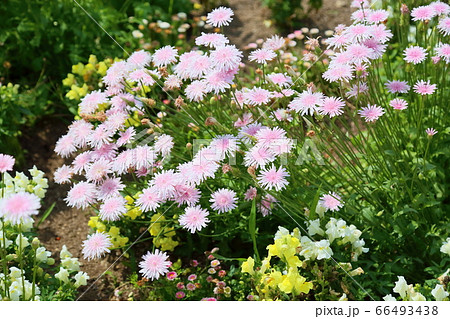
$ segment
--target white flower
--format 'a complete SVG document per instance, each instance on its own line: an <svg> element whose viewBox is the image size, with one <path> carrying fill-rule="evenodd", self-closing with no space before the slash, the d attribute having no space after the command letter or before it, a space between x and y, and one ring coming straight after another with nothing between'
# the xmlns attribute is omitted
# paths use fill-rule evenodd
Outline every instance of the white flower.
<svg viewBox="0 0 450 319"><path fill-rule="evenodd" d="M49 257L51 256L51 252L47 251L46 251L45 247L40 247L36 249L36 257L37 261L44 263L46 263Z"/></svg>
<svg viewBox="0 0 450 319"><path fill-rule="evenodd" d="M316 259L317 255L317 247L316 247L314 242L311 241L308 237L304 236L302 237L301 238L301 245L302 249L299 254L300 255L306 258L304 259L306 260L312 260Z"/></svg>
<svg viewBox="0 0 450 319"><path fill-rule="evenodd" d="M61 250L60 253L60 258L62 259L66 259L64 258L70 257L68 258L72 257L72 255L68 250L66 246L67 245L63 245Z"/></svg>
<svg viewBox="0 0 450 319"><path fill-rule="evenodd" d="M70 271L79 271L80 269L80 264L78 260L78 258L73 258L67 257L62 260L61 261L61 265L65 268Z"/></svg>
<svg viewBox="0 0 450 319"><path fill-rule="evenodd" d="M279 239L287 235L289 235L289 231L285 228L281 226L280 227L279 225L278 230L275 234L274 240Z"/></svg>
<svg viewBox="0 0 450 319"><path fill-rule="evenodd" d="M320 228L320 220L318 219L314 220L310 220L309 223L308 230L308 234L311 236L316 235L314 234L324 235L324 231Z"/></svg>
<svg viewBox="0 0 450 319"><path fill-rule="evenodd" d="M408 290L408 286L406 281L403 276L398 276L398 281L397 281L395 286L393 289L394 292L399 293L402 298L405 298L406 294L406 293Z"/></svg>
<svg viewBox="0 0 450 319"><path fill-rule="evenodd" d="M17 236L16 241L15 241L18 248L21 248L22 250L28 246L30 245L28 239L22 235L18 235L20 236Z"/></svg>
<svg viewBox="0 0 450 319"><path fill-rule="evenodd" d="M68 279L69 273L65 268L61 267L59 272L55 274L55 278L59 279L60 281L65 283L69 282L69 277Z"/></svg>
<svg viewBox="0 0 450 319"><path fill-rule="evenodd" d="M10 272L10 278L12 281L16 281L16 279L21 278L22 271L20 271L22 270L16 267L11 267L9 268Z"/></svg>
<svg viewBox="0 0 450 319"><path fill-rule="evenodd" d="M448 237L441 247L440 250L441 252L445 254L450 255L450 237Z"/></svg>
<svg viewBox="0 0 450 319"><path fill-rule="evenodd" d="M143 33L138 30L134 30L132 33L132 36L135 38L142 38L144 36Z"/></svg>
<svg viewBox="0 0 450 319"><path fill-rule="evenodd" d="M426 301L426 298L420 293L413 291L412 291L410 295L410 296L409 300L412 301Z"/></svg>
<svg viewBox="0 0 450 319"><path fill-rule="evenodd" d="M87 274L87 273L80 271L74 276L75 282L75 287L78 287L82 285L87 285L87 281L90 277Z"/></svg>
<svg viewBox="0 0 450 319"><path fill-rule="evenodd" d="M19 301L20 297L22 294L22 288L19 282L17 281L16 281L12 283L9 288L10 300L15 301Z"/></svg>
<svg viewBox="0 0 450 319"><path fill-rule="evenodd" d="M324 217L324 213L328 210L326 208L320 205L316 205L316 209L315 211L321 219L322 218Z"/></svg>
<svg viewBox="0 0 450 319"><path fill-rule="evenodd" d="M5 239L3 238L4 234L3 231L0 231L0 248L4 247L3 246L3 241L5 241L5 245L7 249L8 247L14 242L6 238Z"/></svg>
<svg viewBox="0 0 450 319"><path fill-rule="evenodd" d="M443 285L437 284L433 290L432 289L431 293L436 300L437 301L441 301L445 299L449 294L446 290L445 292Z"/></svg>
<svg viewBox="0 0 450 319"><path fill-rule="evenodd" d="M317 258L318 260L325 259L330 259L333 254L333 252L330 247L330 242L327 240L322 240L320 241L315 243L315 245L317 249Z"/></svg>
<svg viewBox="0 0 450 319"><path fill-rule="evenodd" d="M385 301L397 301L396 298L395 298L390 294L389 294L383 297L384 302Z"/></svg>

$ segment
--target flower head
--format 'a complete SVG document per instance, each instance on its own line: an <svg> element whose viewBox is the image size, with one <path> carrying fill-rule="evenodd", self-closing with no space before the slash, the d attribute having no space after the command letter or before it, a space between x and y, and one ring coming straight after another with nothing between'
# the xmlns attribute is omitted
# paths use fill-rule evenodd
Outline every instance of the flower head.
<svg viewBox="0 0 450 319"><path fill-rule="evenodd" d="M406 93L409 91L410 87L405 81L400 81L394 80L392 81L387 81L385 84L385 85L387 89L390 93Z"/></svg>
<svg viewBox="0 0 450 319"><path fill-rule="evenodd" d="M421 6L414 8L411 12L411 16L413 21L423 21L432 19L436 14L435 10L429 5L425 6Z"/></svg>
<svg viewBox="0 0 450 319"><path fill-rule="evenodd" d="M158 67L162 66L166 66L169 64L176 62L178 55L178 51L173 47L169 45L167 45L155 51L152 58L154 65Z"/></svg>
<svg viewBox="0 0 450 319"><path fill-rule="evenodd" d="M69 191L65 200L70 207L74 207L84 209L90 204L95 203L96 199L97 192L96 187L94 184L88 182L82 181L72 187Z"/></svg>
<svg viewBox="0 0 450 319"><path fill-rule="evenodd" d="M147 252L147 254L143 256L143 260L139 263L139 267L141 268L139 272L143 274L143 278L144 277L151 280L158 279L162 275L166 274L168 271L168 267L170 267L171 263L168 259L168 255L156 249L154 253Z"/></svg>
<svg viewBox="0 0 450 319"><path fill-rule="evenodd" d="M408 102L400 98L396 98L392 100L391 100L389 104L392 107L396 110L403 110L407 108L408 106Z"/></svg>
<svg viewBox="0 0 450 319"><path fill-rule="evenodd" d="M422 62L426 59L427 53L425 49L419 46L411 46L413 47L406 48L404 51L404 56L405 54L404 60L409 63L417 64Z"/></svg>
<svg viewBox="0 0 450 319"><path fill-rule="evenodd" d="M249 58L250 61L255 61L258 63L263 64L268 62L269 61L273 60L276 56L275 52L272 50L262 48L264 49L258 49L250 53Z"/></svg>
<svg viewBox="0 0 450 319"><path fill-rule="evenodd" d="M108 221L116 221L120 219L127 211L125 205L127 202L123 197L119 195L120 196L111 197L105 200L103 204L100 207L99 213L99 217L103 220Z"/></svg>
<svg viewBox="0 0 450 319"><path fill-rule="evenodd" d="M84 258L89 260L102 257L105 253L109 253L110 251L109 249L112 245L110 236L107 234L99 232L88 236L88 237L83 243L83 248L82 252L84 256Z"/></svg>
<svg viewBox="0 0 450 319"><path fill-rule="evenodd" d="M237 201L236 193L234 191L227 189L222 188L212 194L211 197L210 202L212 202L211 208L212 206L212 208L220 213L231 211L233 209L237 207L236 203Z"/></svg>
<svg viewBox="0 0 450 319"><path fill-rule="evenodd" d="M322 104L319 108L319 113L323 115L327 115L330 117L332 117L343 114L342 110L345 105L345 102L339 97L325 97L323 100Z"/></svg>
<svg viewBox="0 0 450 319"><path fill-rule="evenodd" d="M319 205L323 207L327 210L336 211L343 207L343 203L341 201L341 197L337 194L334 192L329 192L329 194L326 194L321 197L319 201Z"/></svg>
<svg viewBox="0 0 450 319"><path fill-rule="evenodd" d="M235 13L229 8L228 8L221 6L221 7L214 9L207 15L207 19L206 22L214 26L215 27L228 26L231 21L232 21L232 17Z"/></svg>
<svg viewBox="0 0 450 319"><path fill-rule="evenodd" d="M2 217L13 225L29 222L32 218L30 217L33 215L37 215L40 208L41 207L40 200L36 195L25 192L19 192L14 194L13 194L8 197L0 199L0 217Z"/></svg>
<svg viewBox="0 0 450 319"><path fill-rule="evenodd" d="M414 92L415 92L422 95L428 95L433 94L436 89L436 84L430 84L429 80L425 81L421 80L414 85Z"/></svg>
<svg viewBox="0 0 450 319"><path fill-rule="evenodd" d="M0 154L0 173L6 173L4 172L9 171L13 168L15 161L14 157L10 156L11 155Z"/></svg>
<svg viewBox="0 0 450 319"><path fill-rule="evenodd" d="M277 191L284 189L288 184L286 177L289 177L289 173L282 167L278 169L273 165L268 169L262 170L260 174L257 178L258 182L267 190L272 190L273 188Z"/></svg>
<svg viewBox="0 0 450 319"><path fill-rule="evenodd" d="M179 221L180 225L187 229L192 233L199 231L208 224L210 220L206 217L210 214L204 209L202 209L199 205L192 207L187 207L184 214L179 217Z"/></svg>
<svg viewBox="0 0 450 319"><path fill-rule="evenodd" d="M433 128L427 128L425 131L428 136L430 137L438 133L438 131L437 131Z"/></svg>
<svg viewBox="0 0 450 319"><path fill-rule="evenodd" d="M364 118L366 122L372 122L376 120L380 117L385 113L383 108L376 105L371 105L369 104L368 106L361 109L358 113L359 114Z"/></svg>

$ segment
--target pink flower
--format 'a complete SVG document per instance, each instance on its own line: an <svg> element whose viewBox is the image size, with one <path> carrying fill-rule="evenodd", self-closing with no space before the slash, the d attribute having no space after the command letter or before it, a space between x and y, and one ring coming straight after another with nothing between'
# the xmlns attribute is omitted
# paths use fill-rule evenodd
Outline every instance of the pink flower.
<svg viewBox="0 0 450 319"><path fill-rule="evenodd" d="M112 170L118 174L119 175L125 174L132 164L133 166L134 160L135 149L129 149L120 153L115 159L112 165Z"/></svg>
<svg viewBox="0 0 450 319"><path fill-rule="evenodd" d="M214 33L209 33L207 34L202 32L201 36L197 37L195 41L196 45L210 46L210 47L214 48L228 44L229 42L228 38L222 34Z"/></svg>
<svg viewBox="0 0 450 319"><path fill-rule="evenodd" d="M70 207L74 207L84 209L90 204L96 203L96 199L97 193L96 186L93 184L88 182L82 181L72 187L69 191L65 200Z"/></svg>
<svg viewBox="0 0 450 319"><path fill-rule="evenodd" d="M112 197L119 196L121 191L123 190L125 186L121 182L120 178L108 178L103 181L103 182L98 188L98 197L100 200L104 200L109 198Z"/></svg>
<svg viewBox="0 0 450 319"><path fill-rule="evenodd" d="M178 282L176 285L177 289L181 290L185 289L185 286L183 282Z"/></svg>
<svg viewBox="0 0 450 319"><path fill-rule="evenodd" d="M450 35L450 17L447 17L440 20L437 27L441 33L445 36L446 36Z"/></svg>
<svg viewBox="0 0 450 319"><path fill-rule="evenodd" d="M410 87L405 81L400 81L394 80L392 81L387 81L385 84L385 85L387 89L390 93L406 93L409 91Z"/></svg>
<svg viewBox="0 0 450 319"><path fill-rule="evenodd" d="M173 138L169 135L164 134L159 136L158 136L156 141L154 145L155 152L158 153L156 154L161 153L161 155L165 157L165 156L169 155L171 150L174 145Z"/></svg>
<svg viewBox="0 0 450 319"><path fill-rule="evenodd" d="M191 283L189 283L186 285L186 289L190 291L194 291L196 288L195 284Z"/></svg>
<svg viewBox="0 0 450 319"><path fill-rule="evenodd" d="M99 90L95 91L93 91L82 98L80 104L79 103L80 108L79 112L81 113L79 114L90 114L95 113L99 105L103 104L108 102L107 95Z"/></svg>
<svg viewBox="0 0 450 319"><path fill-rule="evenodd" d="M132 141L136 133L134 127L130 127L124 131L119 133L119 137L116 142L117 147L118 146L122 146Z"/></svg>
<svg viewBox="0 0 450 319"><path fill-rule="evenodd" d="M359 114L364 118L366 122L372 122L376 120L380 117L385 113L382 107L380 107L376 105L372 105L368 104L368 106L361 109L358 113Z"/></svg>
<svg viewBox="0 0 450 319"><path fill-rule="evenodd" d="M202 209L199 205L194 207L187 207L184 214L179 217L179 222L182 227L188 230L192 233L199 231L211 221L206 217L210 214L206 210Z"/></svg>
<svg viewBox="0 0 450 319"><path fill-rule="evenodd" d="M272 112L274 118L279 121L285 121L290 122L294 119L293 118L290 113L290 110L284 109L285 108L281 108L276 110Z"/></svg>
<svg viewBox="0 0 450 319"><path fill-rule="evenodd" d="M417 64L422 62L426 59L427 54L426 50L419 46L413 46L404 50L404 56L405 54L404 60L409 63Z"/></svg>
<svg viewBox="0 0 450 319"><path fill-rule="evenodd" d="M108 69L106 74L103 79L103 82L109 86L114 87L120 87L121 83L122 82L124 77L127 73L128 72L130 67L126 61L119 61L114 63L113 63L111 67Z"/></svg>
<svg viewBox="0 0 450 319"><path fill-rule="evenodd" d="M355 24L350 26L344 31L344 35L350 36L349 37L350 42L365 40L371 37L370 30L370 26L363 24Z"/></svg>
<svg viewBox="0 0 450 319"><path fill-rule="evenodd" d="M4 217L5 221L9 221L13 225L15 225L32 221L32 215L37 215L40 208L41 207L40 200L36 195L25 192L18 192L7 197L0 199L0 217Z"/></svg>
<svg viewBox="0 0 450 319"><path fill-rule="evenodd" d="M254 124L250 124L243 127L239 130L238 138L247 143L250 143L251 141L251 137L254 137L260 129L265 128L265 127L258 123L252 123Z"/></svg>
<svg viewBox="0 0 450 319"><path fill-rule="evenodd" d="M150 168L154 164L156 156L154 149L147 145L143 145L141 146L137 146L137 147L133 149L133 155L131 165L135 167L137 170L145 168Z"/></svg>
<svg viewBox="0 0 450 319"><path fill-rule="evenodd" d="M216 68L217 70L224 71L230 70L238 68L241 61L242 56L242 52L237 49L234 45L224 45L226 46L219 47L214 50L210 52L210 59L212 67Z"/></svg>
<svg viewBox="0 0 450 319"><path fill-rule="evenodd" d="M87 122L84 120L77 120L79 121L75 121L70 125L68 135L69 135L73 136L74 140L74 142L78 147L82 148L86 146L87 144L87 140L88 136L92 133L93 126L91 123Z"/></svg>
<svg viewBox="0 0 450 319"><path fill-rule="evenodd" d="M197 102L202 100L207 91L207 86L205 81L203 80L198 80L194 81L190 84L186 86L185 91L186 96L190 101L194 101Z"/></svg>
<svg viewBox="0 0 450 319"><path fill-rule="evenodd" d="M343 203L341 201L341 197L337 194L334 192L329 192L329 194L326 194L321 197L319 201L319 205L323 207L327 210L336 211L343 207Z"/></svg>
<svg viewBox="0 0 450 319"><path fill-rule="evenodd" d="M244 163L246 167L250 166L263 167L269 163L274 161L275 157L273 153L267 146L255 145L255 146L245 153L244 159Z"/></svg>
<svg viewBox="0 0 450 319"><path fill-rule="evenodd" d="M450 6L447 4L440 1L434 1L429 5L434 11L436 15L445 15L449 13L450 13Z"/></svg>
<svg viewBox="0 0 450 319"><path fill-rule="evenodd" d="M149 65L149 64L151 60L151 56L149 53L142 50L138 50L140 51L133 52L127 60L128 64L131 66L138 68L142 68Z"/></svg>
<svg viewBox="0 0 450 319"><path fill-rule="evenodd" d="M154 186L155 190L159 193L162 198L169 197L175 193L175 187L179 182L179 175L174 172L174 170L164 170L155 174L153 178L148 185Z"/></svg>
<svg viewBox="0 0 450 319"><path fill-rule="evenodd" d="M267 74L267 78L273 83L280 86L281 87L290 87L290 86L292 83L292 78L282 73L273 73L268 75Z"/></svg>
<svg viewBox="0 0 450 319"><path fill-rule="evenodd" d="M432 7L428 5L426 6L420 6L416 8L414 8L411 12L411 16L413 21L423 21L432 19L436 14L436 13Z"/></svg>
<svg viewBox="0 0 450 319"><path fill-rule="evenodd" d="M428 128L425 130L427 135L430 137L438 133L438 131L437 131L433 128Z"/></svg>
<svg viewBox="0 0 450 319"><path fill-rule="evenodd" d="M101 180L108 174L112 173L112 166L111 162L105 159L99 159L89 165L86 171L86 179L89 181L99 182Z"/></svg>
<svg viewBox="0 0 450 319"><path fill-rule="evenodd" d="M261 201L260 205L258 207L260 212L263 216L264 217L272 213L272 204L278 202L276 198L269 194L267 194Z"/></svg>
<svg viewBox="0 0 450 319"><path fill-rule="evenodd" d="M373 11L369 13L367 19L365 19L369 22L376 23L381 23L387 20L389 13L385 10L373 10Z"/></svg>
<svg viewBox="0 0 450 319"><path fill-rule="evenodd" d="M369 88L367 84L368 83L362 82L358 83L356 83L352 85L346 93L346 96L349 97L356 97L360 94L364 94L364 93L368 92Z"/></svg>
<svg viewBox="0 0 450 319"><path fill-rule="evenodd" d="M159 207L162 200L159 194L159 193L155 187L151 187L143 190L141 195L139 197L136 202L136 204L143 212L154 211Z"/></svg>
<svg viewBox="0 0 450 319"><path fill-rule="evenodd" d="M289 184L285 178L290 176L285 169L281 167L278 169L272 164L271 168L262 170L260 174L257 178L258 182L267 190L272 190L274 187L277 192L283 189Z"/></svg>
<svg viewBox="0 0 450 319"><path fill-rule="evenodd" d="M55 183L60 184L68 183L72 182L70 180L73 174L73 170L70 166L64 165L63 165L56 170L54 174L54 179Z"/></svg>
<svg viewBox="0 0 450 319"><path fill-rule="evenodd" d="M213 297L205 297L200 300L202 301L217 301L217 299Z"/></svg>
<svg viewBox="0 0 450 319"><path fill-rule="evenodd" d="M83 241L83 248L82 252L84 256L84 258L89 260L102 257L106 253L110 252L109 248L113 246L109 235L105 233L98 232L87 236L87 240Z"/></svg>
<svg viewBox="0 0 450 319"><path fill-rule="evenodd" d="M7 171L11 171L13 168L15 161L14 157L4 154L0 154L0 173L4 173Z"/></svg>
<svg viewBox="0 0 450 319"><path fill-rule="evenodd" d="M168 272L168 268L171 264L166 253L160 252L157 248L154 253L147 252L146 256L143 256L143 260L139 263L139 267L141 268L139 272L143 274L143 278L144 277L151 280L158 279L162 275L166 274Z"/></svg>
<svg viewBox="0 0 450 319"><path fill-rule="evenodd" d="M74 136L70 135L63 135L63 136L59 138L56 144L55 148L55 152L59 155L63 157L68 157L77 150Z"/></svg>
<svg viewBox="0 0 450 319"><path fill-rule="evenodd" d="M244 198L246 201L250 201L256 198L257 193L257 189L256 188L251 186L246 192L244 195Z"/></svg>
<svg viewBox="0 0 450 319"><path fill-rule="evenodd" d="M107 221L115 221L120 220L120 219L127 211L125 205L127 202L123 197L119 195L120 196L111 197L105 200L103 204L100 206L99 215L100 219Z"/></svg>
<svg viewBox="0 0 450 319"><path fill-rule="evenodd" d="M188 280L191 281L195 281L197 279L197 275L193 274L192 274L188 276Z"/></svg>
<svg viewBox="0 0 450 319"><path fill-rule="evenodd" d="M342 110L345 105L345 102L339 97L325 97L323 100L322 104L319 108L319 113L323 115L327 115L331 117L332 117L343 114L343 110Z"/></svg>
<svg viewBox="0 0 450 319"><path fill-rule="evenodd" d="M289 103L290 109L301 113L302 116L306 114L312 115L319 110L318 107L322 105L324 97L322 93L318 92L312 92L311 88L306 89L308 90L302 92L299 96Z"/></svg>
<svg viewBox="0 0 450 319"><path fill-rule="evenodd" d="M163 66L167 66L169 64L176 62L178 55L178 51L173 47L169 45L167 45L155 51L153 55L152 60L155 66L159 67Z"/></svg>
<svg viewBox="0 0 450 319"><path fill-rule="evenodd" d="M172 272L168 272L166 275L167 279L171 281L172 281L177 278L177 273L175 271L171 271Z"/></svg>
<svg viewBox="0 0 450 319"><path fill-rule="evenodd" d="M178 291L177 293L176 291L175 297L178 299L183 299L185 297L185 293L182 291Z"/></svg>
<svg viewBox="0 0 450 319"><path fill-rule="evenodd" d="M272 37L267 39L263 44L263 48L266 49L274 50L275 51L280 49L284 46L286 42L285 39L277 35L273 35Z"/></svg>
<svg viewBox="0 0 450 319"><path fill-rule="evenodd" d="M442 58L447 62L445 63L450 63L450 45L446 43L447 44L443 44L441 43L435 48L438 56Z"/></svg>
<svg viewBox="0 0 450 319"><path fill-rule="evenodd" d="M222 188L212 194L211 197L210 202L212 203L211 208L221 213L230 211L238 206L236 204L237 200L236 194L234 191L227 189Z"/></svg>
<svg viewBox="0 0 450 319"><path fill-rule="evenodd" d="M270 91L257 87L255 87L243 94L245 99L244 102L249 105L255 106L257 105L261 105L269 103L273 95Z"/></svg>
<svg viewBox="0 0 450 319"><path fill-rule="evenodd" d="M94 148L99 148L105 144L111 143L112 139L112 135L113 136L115 132L111 130L108 130L106 126L103 124L101 124L88 136L87 141L90 146Z"/></svg>
<svg viewBox="0 0 450 319"><path fill-rule="evenodd" d="M428 95L433 94L437 87L436 84L430 84L429 80L425 81L421 80L414 85L414 92L423 95Z"/></svg>
<svg viewBox="0 0 450 319"><path fill-rule="evenodd" d="M352 44L347 47L347 52L351 55L353 63L357 63L368 62L370 58L373 54L373 50L370 48L362 44Z"/></svg>
<svg viewBox="0 0 450 319"><path fill-rule="evenodd" d="M286 132L282 129L278 127L274 127L276 128L263 128L258 131L255 136L260 146L270 146L273 142L277 142L278 140L285 139L286 135Z"/></svg>
<svg viewBox="0 0 450 319"><path fill-rule="evenodd" d="M204 79L206 83L206 86L207 92L213 92L216 94L223 93L228 89L230 88L230 83L227 81L225 72L220 71L213 71L205 75Z"/></svg>
<svg viewBox="0 0 450 319"><path fill-rule="evenodd" d="M255 61L258 63L264 64L272 60L276 57L276 55L274 51L269 49L263 49L258 49L250 53L249 57L249 61Z"/></svg>
<svg viewBox="0 0 450 319"><path fill-rule="evenodd" d="M354 70L352 66L347 64L343 64L339 65L330 64L330 65L329 69L325 72L323 73L322 77L326 80L330 82L341 81L346 81L350 80L354 77L353 72Z"/></svg>
<svg viewBox="0 0 450 319"><path fill-rule="evenodd" d="M200 191L194 187L186 185L176 185L175 188L174 200L180 205L177 206L181 206L182 204L186 204L189 206L191 206L195 204L199 201L200 197Z"/></svg>
<svg viewBox="0 0 450 319"><path fill-rule="evenodd" d="M141 83L144 85L149 86L153 86L156 82L154 78L154 77L159 78L160 78L160 74L156 72L147 70L148 69L143 68L142 69L138 69L130 73L127 79L127 80L131 82L140 84Z"/></svg>
<svg viewBox="0 0 450 319"><path fill-rule="evenodd" d="M403 110L407 108L408 106L408 102L400 98L396 98L396 99L391 100L389 104L392 107L397 110Z"/></svg>
<svg viewBox="0 0 450 319"><path fill-rule="evenodd" d="M213 10L207 15L207 19L206 22L216 27L228 26L231 21L232 21L232 17L235 13L229 8L227 8L222 6Z"/></svg>

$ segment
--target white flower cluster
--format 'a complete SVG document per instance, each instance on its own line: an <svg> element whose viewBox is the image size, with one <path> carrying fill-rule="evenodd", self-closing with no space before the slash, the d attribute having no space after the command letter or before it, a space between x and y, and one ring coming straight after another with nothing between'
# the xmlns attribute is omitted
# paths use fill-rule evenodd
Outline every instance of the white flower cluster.
<svg viewBox="0 0 450 319"><path fill-rule="evenodd" d="M30 179L22 172L16 172L14 179L12 176L5 172L5 185L4 192L6 197L11 194L17 193L21 191L28 192L34 194L40 198L44 198L48 187L48 182L47 178L44 178L44 173L36 168L34 165L29 171L32 178Z"/></svg>
<svg viewBox="0 0 450 319"><path fill-rule="evenodd" d="M415 290L412 284L408 285L404 277L402 276L398 276L398 280L395 284L395 287L393 288L393 292L398 293L402 299L402 300L407 301L426 301L425 296ZM441 301L448 297L449 293L445 290L443 285L437 284L431 292L436 301ZM396 301L397 299L390 294L383 297L383 300L388 301Z"/></svg>
<svg viewBox="0 0 450 319"><path fill-rule="evenodd" d="M87 285L87 281L90 277L84 272L80 271L80 264L78 258L73 258L71 253L67 249L67 248L64 244L60 253L61 265L59 272L55 274L55 277L63 283L69 283L69 276L70 272L77 271L77 275L76 273L73 277L75 281L74 286L77 287L84 285Z"/></svg>

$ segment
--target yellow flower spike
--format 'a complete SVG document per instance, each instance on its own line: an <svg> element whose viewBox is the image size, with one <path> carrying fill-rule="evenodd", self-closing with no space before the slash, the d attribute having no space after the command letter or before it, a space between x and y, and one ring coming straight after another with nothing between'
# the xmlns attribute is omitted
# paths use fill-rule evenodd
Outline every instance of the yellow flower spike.
<svg viewBox="0 0 450 319"><path fill-rule="evenodd" d="M134 203L134 199L130 196L128 195L126 196L125 197L126 202L127 200L128 205L132 205Z"/></svg>
<svg viewBox="0 0 450 319"><path fill-rule="evenodd" d="M74 73L82 76L83 75L84 65L81 63L76 64L78 65L73 65L72 68L72 73Z"/></svg>
<svg viewBox="0 0 450 319"><path fill-rule="evenodd" d="M86 83L84 83L82 87L79 89L78 93L80 97L84 97L88 92L89 89Z"/></svg>
<svg viewBox="0 0 450 319"><path fill-rule="evenodd" d="M94 65L95 65L99 62L98 61L96 56L91 54L89 57L88 63Z"/></svg>
<svg viewBox="0 0 450 319"><path fill-rule="evenodd" d="M164 251L173 251L176 246L178 246L179 242L175 241L170 237L165 237L160 241L161 245L161 250Z"/></svg>
<svg viewBox="0 0 450 319"><path fill-rule="evenodd" d="M98 68L97 73L102 76L106 75L106 74L108 67L105 62L104 63L103 61L98 63Z"/></svg>
<svg viewBox="0 0 450 319"><path fill-rule="evenodd" d="M241 268L242 272L247 273L251 275L255 274L254 273L254 259L252 257L248 257L247 261L243 262L241 266Z"/></svg>
<svg viewBox="0 0 450 319"><path fill-rule="evenodd" d="M279 271L272 270L271 274L269 275L271 280L268 283L269 287L274 288L279 285L282 281L283 276L281 272Z"/></svg>
<svg viewBox="0 0 450 319"><path fill-rule="evenodd" d="M69 87L71 87L75 82L75 78L73 74L69 73L67 76L67 78L62 81L63 85Z"/></svg>
<svg viewBox="0 0 450 319"><path fill-rule="evenodd" d="M172 228L167 228L165 231L165 236L168 237L172 237L176 235L176 231L175 233L173 226ZM162 219L158 220L161 221L161 220Z"/></svg>
<svg viewBox="0 0 450 319"><path fill-rule="evenodd" d="M268 268L270 268L270 257L265 258L262 262L262 264L260 270L261 273L265 273Z"/></svg>
<svg viewBox="0 0 450 319"><path fill-rule="evenodd" d="M304 264L303 263L297 256L292 256L288 258L287 257L286 261L289 267L300 267Z"/></svg>
<svg viewBox="0 0 450 319"><path fill-rule="evenodd" d="M97 224L99 217L95 216L96 217L90 217L90 219L88 223L88 226L92 228L96 228L97 226Z"/></svg>
<svg viewBox="0 0 450 319"><path fill-rule="evenodd" d="M120 229L118 227L114 226L112 226L109 231L109 234L113 237L115 237L119 235L120 233Z"/></svg>

